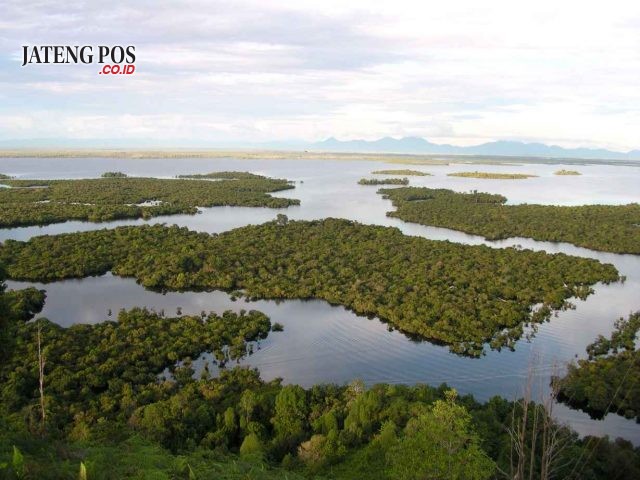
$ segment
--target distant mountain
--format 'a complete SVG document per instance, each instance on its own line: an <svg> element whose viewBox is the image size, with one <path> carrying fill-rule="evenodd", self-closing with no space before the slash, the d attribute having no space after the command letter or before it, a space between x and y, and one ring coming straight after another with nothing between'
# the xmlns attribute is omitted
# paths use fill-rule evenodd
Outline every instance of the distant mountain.
<svg viewBox="0 0 640 480"><path fill-rule="evenodd" d="M0 149L167 149L253 149L299 151L304 150L330 152L418 154L463 155L552 158L631 161L640 160L640 149L627 152L617 152L604 149L574 148L570 149L541 143L529 143L517 141L497 141L466 147L447 144L437 144L420 137L406 137L398 139L386 137L374 141L360 140L341 141L332 137L323 141L313 143L297 140L291 140L264 142L246 142L238 141L165 139L129 138L125 139L103 138L78 139L74 138L45 138L0 140Z"/></svg>
<svg viewBox="0 0 640 480"><path fill-rule="evenodd" d="M517 141L497 141L466 147L444 144L436 144L419 137L406 137L398 139L386 137L374 141L358 140L341 141L332 137L323 141L314 143L311 148L318 150L340 152L375 153L433 154L458 155L485 155L529 157L575 158L584 159L621 160L640 160L640 150L634 150L627 152L619 152L602 149L578 148L565 148L558 146L539 143L529 143Z"/></svg>

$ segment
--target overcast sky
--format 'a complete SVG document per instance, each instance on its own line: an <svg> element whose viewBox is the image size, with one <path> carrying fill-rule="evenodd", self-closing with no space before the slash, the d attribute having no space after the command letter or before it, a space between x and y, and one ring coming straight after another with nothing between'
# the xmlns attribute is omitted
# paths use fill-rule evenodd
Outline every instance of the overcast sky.
<svg viewBox="0 0 640 480"><path fill-rule="evenodd" d="M319 140L332 136L342 139L419 136L438 142L465 145L500 139L510 139L623 150L640 148L640 1L537 0L524 1L331 1L149 1L105 2L0 0L0 140L27 138L105 138L175 140L190 145L231 141ZM38 65L21 67L21 45L136 45L136 73L131 76L98 75L98 65Z"/></svg>

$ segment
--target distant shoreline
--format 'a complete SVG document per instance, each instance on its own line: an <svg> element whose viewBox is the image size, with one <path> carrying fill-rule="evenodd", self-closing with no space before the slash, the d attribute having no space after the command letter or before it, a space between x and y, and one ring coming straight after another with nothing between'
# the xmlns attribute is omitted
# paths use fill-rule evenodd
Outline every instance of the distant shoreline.
<svg viewBox="0 0 640 480"><path fill-rule="evenodd" d="M0 158L119 158L142 159L183 158L197 159L230 158L241 160L290 160L294 159L311 160L376 161L412 165L484 164L493 165L517 165L525 163L587 165L611 165L640 167L640 161L626 160L526 157L490 155L458 155L424 154L366 153L333 152L317 151L241 150L207 149L136 149L132 148L112 149L55 149L0 149Z"/></svg>

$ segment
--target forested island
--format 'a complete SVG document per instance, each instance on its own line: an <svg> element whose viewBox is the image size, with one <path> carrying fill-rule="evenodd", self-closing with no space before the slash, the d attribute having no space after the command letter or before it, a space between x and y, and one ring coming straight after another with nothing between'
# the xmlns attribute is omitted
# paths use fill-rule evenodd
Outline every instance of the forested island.
<svg viewBox="0 0 640 480"><path fill-rule="evenodd" d="M558 381L560 394L559 399L574 407L583 409L596 418L601 418L610 412L616 412L628 418L634 418L640 422L640 386L637 381L640 377L640 350L638 344L638 333L640 329L640 312L636 312L627 318L621 318L616 322L615 329L609 338L601 336L587 347L588 359L579 360L576 364L570 364L566 376Z"/></svg>
<svg viewBox="0 0 640 480"><path fill-rule="evenodd" d="M482 236L492 241L512 237L526 237L541 241L564 242L595 250L619 253L640 254L640 204L565 206L526 204L516 205L506 205L506 197L482 192L460 193L451 190L414 187L392 189L382 189L378 192L391 200L396 209L386 215L419 224L448 228Z"/></svg>
<svg viewBox="0 0 640 480"><path fill-rule="evenodd" d="M119 313L117 321L63 328L43 318L27 321L41 308L43 298L32 290L8 292L0 284L0 334L3 340L0 361L0 477L11 479L113 479L128 478L189 479L210 478L236 480L325 478L386 480L430 478L487 480L499 476L582 480L637 478L640 473L640 452L627 441L588 437L584 439L552 419L548 405L532 403L528 398L513 402L496 397L482 404L443 385L438 388L423 385L409 386L380 384L367 388L358 380L346 385L317 385L306 390L296 385L283 385L279 379L265 383L254 369L224 366L228 361L250 355L252 343L269 335L270 320L258 311L169 318L160 313L137 308ZM211 365L196 379L191 359L205 351L215 352L218 365Z"/></svg>
<svg viewBox="0 0 640 480"><path fill-rule="evenodd" d="M12 279L46 281L100 275L110 271L121 276L135 277L145 287L162 290L209 289L243 290L248 298L317 298L345 306L362 315L374 315L407 334L447 345L453 352L474 356L481 355L487 341L492 348L511 347L522 336L524 324L546 321L554 310L566 308L570 297L586 298L594 283L618 281L616 268L590 259L518 249L494 249L484 246L472 246L405 236L396 228L363 225L345 220L289 221L282 214L277 221L240 228L217 235L192 232L185 228L158 226L130 227L33 238L27 242L7 240L0 248L0 258Z"/></svg>
<svg viewBox="0 0 640 480"><path fill-rule="evenodd" d="M406 178L399 179L395 178L377 179L369 179L363 178L358 181L358 184L363 185L409 185L409 180Z"/></svg>
<svg viewBox="0 0 640 480"><path fill-rule="evenodd" d="M458 172L446 174L449 176L456 177L474 178L483 179L523 179L534 178L538 175L526 174L512 173L508 173L486 172L475 171L473 172Z"/></svg>
<svg viewBox="0 0 640 480"><path fill-rule="evenodd" d="M212 172L204 174L194 174L178 175L177 178L208 179L262 179L266 177L248 172L234 171L222 171L220 172Z"/></svg>
<svg viewBox="0 0 640 480"><path fill-rule="evenodd" d="M372 174L385 175L394 175L415 176L431 176L430 173L414 170L406 169L392 169L390 170L376 170L371 172Z"/></svg>
<svg viewBox="0 0 640 480"><path fill-rule="evenodd" d="M154 216L176 214L196 214L197 207L234 206L281 208L299 204L299 200L273 197L269 193L295 188L289 181L236 172L217 172L221 179L217 181L176 179L138 178L121 177L120 172L107 172L102 178L74 180L2 180L9 188L0 188L0 228L33 225L43 225L73 220L100 222L128 218L150 218Z"/></svg>
<svg viewBox="0 0 640 480"><path fill-rule="evenodd" d="M118 171L112 171L108 172L104 172L101 176L101 178L127 178L127 176L125 173Z"/></svg>

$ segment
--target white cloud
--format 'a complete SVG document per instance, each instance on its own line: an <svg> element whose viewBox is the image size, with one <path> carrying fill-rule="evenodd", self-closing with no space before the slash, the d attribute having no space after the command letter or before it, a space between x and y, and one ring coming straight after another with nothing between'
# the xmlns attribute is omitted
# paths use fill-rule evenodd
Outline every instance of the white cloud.
<svg viewBox="0 0 640 480"><path fill-rule="evenodd" d="M55 136L177 138L187 141L210 140L260 141L299 138L313 141L330 135L345 138L415 135L442 142L465 144L500 138L546 141L568 146L585 145L624 149L638 148L637 131L640 124L640 28L640 3L627 1L589 2L540 0L536 2L490 1L413 2L330 1L158 2L71 2L62 7L56 2L4 0L0 14L0 139ZM42 43L101 44L136 44L137 72L131 78L98 76L96 66L19 67L20 45Z"/></svg>

